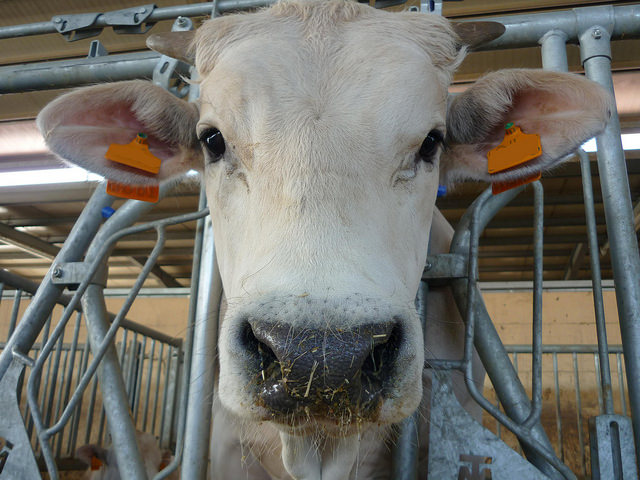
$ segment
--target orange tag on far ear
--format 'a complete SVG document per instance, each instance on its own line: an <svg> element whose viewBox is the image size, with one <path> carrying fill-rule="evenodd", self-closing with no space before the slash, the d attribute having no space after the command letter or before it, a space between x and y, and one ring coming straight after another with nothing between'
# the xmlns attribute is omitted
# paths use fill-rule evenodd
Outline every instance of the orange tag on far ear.
<svg viewBox="0 0 640 480"><path fill-rule="evenodd" d="M116 197L139 200L156 203L159 198L159 185L148 185L144 186L138 185L130 185L108 180L107 185L106 192L111 195Z"/></svg>
<svg viewBox="0 0 640 480"><path fill-rule="evenodd" d="M102 466L103 465L102 461L95 455L91 457L91 463L90 467L92 471L99 470Z"/></svg>
<svg viewBox="0 0 640 480"><path fill-rule="evenodd" d="M511 181L500 182L496 182L492 183L492 194L495 195L519 186L533 182L541 178L541 172L537 172L527 177L521 178Z"/></svg>
<svg viewBox="0 0 640 480"><path fill-rule="evenodd" d="M128 144L111 144L104 157L112 161L138 169L148 173L156 174L160 171L161 159L152 154L149 150L146 133L138 133L135 139Z"/></svg>
<svg viewBox="0 0 640 480"><path fill-rule="evenodd" d="M542 151L540 137L538 134L524 134L519 127L510 122L505 126L506 132L503 141L496 147L488 152L487 156L488 160L488 174L495 174L521 165L541 155ZM491 185L493 194L497 194L515 187L538 180L541 176L541 171L523 178L520 178L504 182L495 182Z"/></svg>

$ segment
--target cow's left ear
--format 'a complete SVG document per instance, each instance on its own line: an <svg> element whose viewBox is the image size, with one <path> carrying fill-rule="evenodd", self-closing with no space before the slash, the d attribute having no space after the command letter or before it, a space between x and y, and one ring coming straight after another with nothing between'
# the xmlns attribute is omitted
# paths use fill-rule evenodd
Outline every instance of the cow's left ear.
<svg viewBox="0 0 640 480"><path fill-rule="evenodd" d="M147 81L133 80L81 88L58 98L46 106L38 115L37 123L48 147L56 154L66 160L121 183L144 185L152 185L177 176L193 168L202 168L202 151L197 140L195 128L199 117L197 107L174 96L165 90ZM150 152L161 160L159 173L147 174L139 170L106 159L105 154L111 144L127 144L133 141L138 133L145 133Z"/></svg>
<svg viewBox="0 0 640 480"><path fill-rule="evenodd" d="M611 95L598 85L583 77L573 74L551 72L540 70L513 69L488 74L450 102L447 117L447 131L444 150L440 161L441 183L448 184L467 179L504 182L526 177L555 166L583 143L603 130L615 106ZM520 127L523 133L540 135L542 154L536 158L502 173L489 175L487 168L487 153L501 143L505 135L505 124L511 122Z"/></svg>

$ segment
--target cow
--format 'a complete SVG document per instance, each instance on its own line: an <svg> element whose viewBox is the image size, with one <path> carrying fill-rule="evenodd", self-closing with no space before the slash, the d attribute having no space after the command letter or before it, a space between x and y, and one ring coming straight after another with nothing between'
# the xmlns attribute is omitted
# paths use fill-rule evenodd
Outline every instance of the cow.
<svg viewBox="0 0 640 480"><path fill-rule="evenodd" d="M115 453L112 447L107 448L94 444L87 444L77 448L75 457L89 466L83 476L83 480L121 480L122 477L119 470ZM173 457L170 450L161 450L158 444L157 438L151 434L138 431L136 434L136 439L142 456L147 477L150 479L172 461ZM175 480L179 478L176 471L167 478Z"/></svg>
<svg viewBox="0 0 640 480"><path fill-rule="evenodd" d="M435 207L437 187L462 181L511 182L554 167L583 142L602 131L614 106L610 94L581 76L520 68L486 74L453 100L447 95L451 79L469 47L495 37L504 29L491 23L453 24L440 16L406 12L392 13L345 0L281 2L253 13L229 15L207 21L196 31L152 35L147 44L161 52L196 64L200 101L189 104L147 81L137 80L82 88L56 99L41 112L37 121L49 148L60 157L119 182L145 186L168 181L191 169L199 170L206 189L226 303L220 329L211 464L212 478L303 479L389 478L393 426L425 405L431 379L423 367L425 357L460 357L462 324L447 288L431 290L426 344L414 304L431 237L433 254L447 251L452 229ZM487 170L487 152L501 143L507 122L540 136L542 154L524 164L490 175ZM110 143L128 144L140 132L146 133L151 151L162 160L158 174L151 174L105 159ZM426 449L421 446L419 462L421 479L426 473ZM460 387L458 396L469 409L472 403ZM421 421L421 445L429 422Z"/></svg>

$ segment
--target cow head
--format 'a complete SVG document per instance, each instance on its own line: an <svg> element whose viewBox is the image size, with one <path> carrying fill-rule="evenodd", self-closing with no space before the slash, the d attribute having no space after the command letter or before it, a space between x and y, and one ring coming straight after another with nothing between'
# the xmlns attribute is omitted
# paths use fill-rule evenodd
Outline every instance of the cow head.
<svg viewBox="0 0 640 480"><path fill-rule="evenodd" d="M496 176L501 181L548 168L603 128L613 104L607 93L580 76L529 70L511 70L489 74L450 103L446 92L454 71L465 55L465 42L484 29L454 28L442 17L408 13L388 13L355 3L331 0L327 2L282 3L250 15L234 15L208 21L194 34L169 34L151 39L153 47L184 59L196 56L201 95L197 105L189 104L142 80L79 89L54 101L39 114L39 125L51 149L62 157L123 183L158 183L192 167L201 172L211 212L219 265L228 305L220 335L220 399L227 408L246 421L272 421L282 429L283 458L290 472L312 468L299 447L313 432L345 440L371 425L388 425L407 417L422 397L423 337L413 303L425 261L438 183L466 178L488 180L486 153L502 141L504 123L515 121L524 131L541 135L543 154L535 161ZM128 143L139 130L148 134L151 150L164 160L158 176L145 176L103 158L109 143ZM343 467L348 471L355 455Z"/></svg>

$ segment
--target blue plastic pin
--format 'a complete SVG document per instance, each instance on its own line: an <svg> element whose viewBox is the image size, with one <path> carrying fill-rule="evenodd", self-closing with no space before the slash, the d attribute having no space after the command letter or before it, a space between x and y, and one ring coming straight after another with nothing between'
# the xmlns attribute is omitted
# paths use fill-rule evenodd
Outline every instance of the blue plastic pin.
<svg viewBox="0 0 640 480"><path fill-rule="evenodd" d="M437 198L439 198L445 196L447 193L447 187L444 185L439 185L438 187L437 194Z"/></svg>
<svg viewBox="0 0 640 480"><path fill-rule="evenodd" d="M115 212L115 211L116 210L109 206L106 206L102 208L101 213L103 218L106 219L110 218Z"/></svg>

